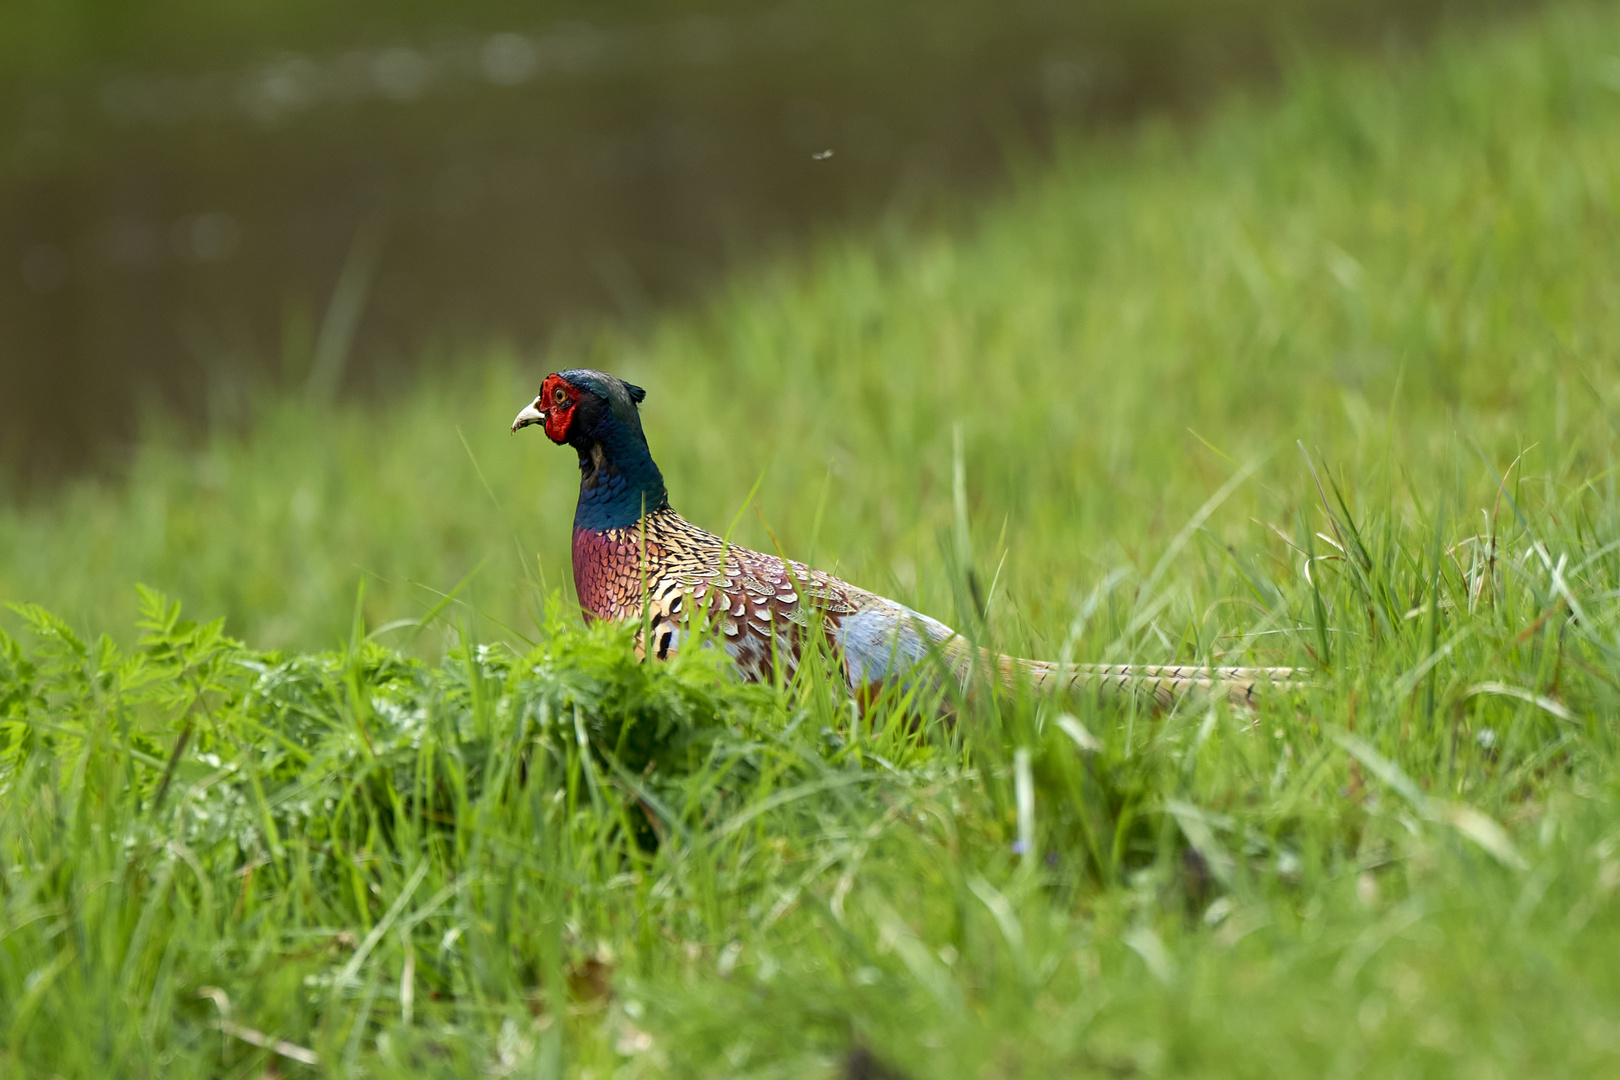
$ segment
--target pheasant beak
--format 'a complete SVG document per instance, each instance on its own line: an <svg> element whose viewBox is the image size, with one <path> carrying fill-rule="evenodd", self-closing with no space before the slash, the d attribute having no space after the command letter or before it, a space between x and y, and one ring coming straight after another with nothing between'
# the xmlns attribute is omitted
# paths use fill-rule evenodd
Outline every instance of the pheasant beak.
<svg viewBox="0 0 1620 1080"><path fill-rule="evenodd" d="M514 433L521 428L534 424L545 424L547 417L546 412L540 408L541 400L538 396L533 402L519 413L514 420L511 430Z"/></svg>

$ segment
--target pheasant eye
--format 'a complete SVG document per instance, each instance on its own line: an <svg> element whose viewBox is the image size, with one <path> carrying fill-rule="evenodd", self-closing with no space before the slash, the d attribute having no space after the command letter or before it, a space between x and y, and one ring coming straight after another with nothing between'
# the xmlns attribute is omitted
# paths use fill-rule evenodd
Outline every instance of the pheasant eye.
<svg viewBox="0 0 1620 1080"><path fill-rule="evenodd" d="M567 400L567 394L560 386L554 390L554 396L555 402L559 405L565 404Z"/></svg>

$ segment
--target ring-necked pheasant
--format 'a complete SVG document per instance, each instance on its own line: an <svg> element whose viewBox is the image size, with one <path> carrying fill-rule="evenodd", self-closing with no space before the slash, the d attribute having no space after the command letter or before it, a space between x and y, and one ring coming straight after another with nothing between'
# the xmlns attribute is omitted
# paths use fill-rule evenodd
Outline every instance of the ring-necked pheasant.
<svg viewBox="0 0 1620 1080"><path fill-rule="evenodd" d="M637 653L642 656L649 636L655 658L666 659L694 629L693 617L705 618L744 677L761 681L797 670L806 629L819 625L852 690L859 695L940 664L965 685L979 669L1008 684L1021 677L1042 688L1081 687L1149 694L1164 705L1195 689L1224 691L1234 702L1248 703L1264 685L1287 682L1295 672L1287 668L1201 668L1193 666L1065 665L1000 656L974 647L942 622L808 566L732 545L685 520L670 507L663 478L651 455L637 412L646 391L600 371L577 369L547 375L538 396L514 420L511 431L542 424L549 439L576 449L582 476L574 524L572 558L576 590L586 618L638 622Z"/></svg>

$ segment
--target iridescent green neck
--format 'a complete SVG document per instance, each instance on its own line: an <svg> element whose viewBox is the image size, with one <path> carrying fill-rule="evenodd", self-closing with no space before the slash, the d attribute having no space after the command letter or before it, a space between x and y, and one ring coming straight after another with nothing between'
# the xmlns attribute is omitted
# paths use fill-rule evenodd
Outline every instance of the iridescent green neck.
<svg viewBox="0 0 1620 1080"><path fill-rule="evenodd" d="M634 525L644 513L668 507L669 503L662 475L651 455L644 436L639 430L631 430L607 412L591 432L588 444L577 447L582 477L574 524L576 529L600 531Z"/></svg>

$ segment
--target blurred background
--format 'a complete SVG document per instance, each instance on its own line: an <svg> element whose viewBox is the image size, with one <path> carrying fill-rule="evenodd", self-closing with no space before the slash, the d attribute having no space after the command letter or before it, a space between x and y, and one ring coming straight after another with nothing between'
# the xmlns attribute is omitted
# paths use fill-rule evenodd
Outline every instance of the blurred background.
<svg viewBox="0 0 1620 1080"><path fill-rule="evenodd" d="M567 330L609 320L639 323L654 311L694 300L728 268L798 246L824 229L943 216L1023 163L1040 161L1061 130L1121 124L1148 112L1195 110L1214 90L1235 82L1264 83L1303 43L1392 50L1417 42L1449 11L1439 0L1163 0L1077 2L628 0L617 4L402 0L357 2L14 0L0 8L0 474L15 497L48 490L65 477L118 465L146 416L161 412L198 426L240 424L260 387L321 399L375 395L495 342L533 353ZM1504 1L1463 6L1469 17L1511 6Z"/></svg>

